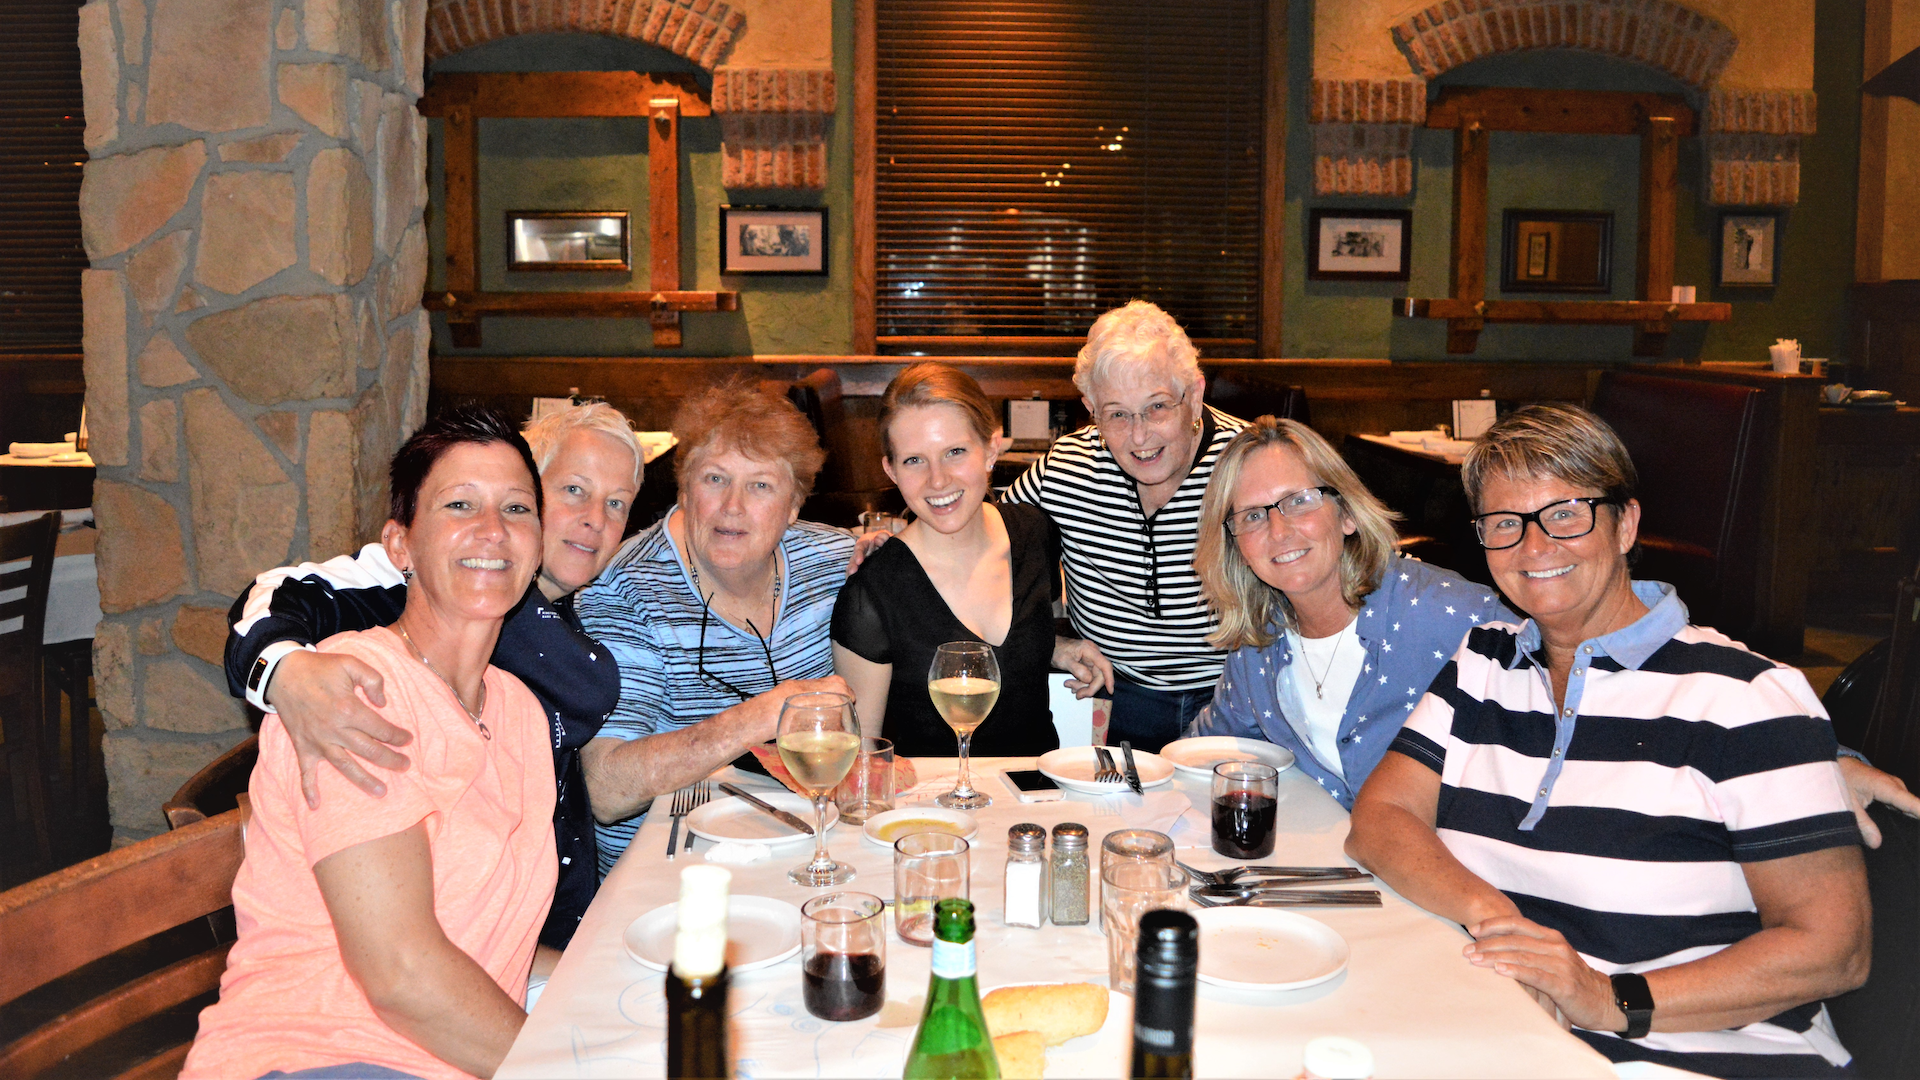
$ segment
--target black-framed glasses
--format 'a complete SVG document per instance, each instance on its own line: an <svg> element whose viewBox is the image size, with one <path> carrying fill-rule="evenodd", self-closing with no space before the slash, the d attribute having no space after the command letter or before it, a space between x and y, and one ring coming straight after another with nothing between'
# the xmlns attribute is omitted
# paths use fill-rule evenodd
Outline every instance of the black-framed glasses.
<svg viewBox="0 0 1920 1080"><path fill-rule="evenodd" d="M703 613L697 655L697 676L738 697L743 701L749 700L756 695L748 693L717 674L709 671L704 664L704 652L705 638L709 621L712 615L708 597L702 597ZM761 634L751 620L747 620L747 625L762 646L770 678L769 691L780 684L769 640L765 635Z"/></svg>
<svg viewBox="0 0 1920 1080"><path fill-rule="evenodd" d="M1229 514L1223 523L1228 535L1238 537L1268 526L1270 513L1275 512L1287 518L1303 516L1319 509L1340 493L1334 487L1322 485L1302 489L1286 496L1274 503L1245 509Z"/></svg>
<svg viewBox="0 0 1920 1080"><path fill-rule="evenodd" d="M1472 520L1478 540L1486 550L1504 550L1520 544L1524 536L1526 525L1530 522L1538 526L1544 535L1554 539L1569 540L1587 535L1594 529L1597 519L1597 507L1604 504L1621 505L1621 500L1610 497L1580 497L1551 503L1533 512L1497 511L1475 516Z"/></svg>

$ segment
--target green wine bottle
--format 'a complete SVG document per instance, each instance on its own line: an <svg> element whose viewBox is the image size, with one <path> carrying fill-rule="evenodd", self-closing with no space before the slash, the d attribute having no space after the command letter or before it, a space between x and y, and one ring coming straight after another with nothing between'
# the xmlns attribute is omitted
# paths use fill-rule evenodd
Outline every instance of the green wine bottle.
<svg viewBox="0 0 1920 1080"><path fill-rule="evenodd" d="M730 872L719 866L701 865L683 869L673 958L664 984L667 1007L666 1076L675 1080L724 1080L732 1075L727 1012L729 977L725 961Z"/></svg>
<svg viewBox="0 0 1920 1080"><path fill-rule="evenodd" d="M998 1080L1000 1073L981 1006L976 974L973 907L967 899L950 898L939 901L936 907L931 976L925 1008L902 1074L905 1080Z"/></svg>
<svg viewBox="0 0 1920 1080"><path fill-rule="evenodd" d="M1128 1076L1137 1080L1190 1080L1193 1076L1192 1059L1198 954L1198 926L1191 914L1172 910L1153 910L1142 915L1138 938L1132 1052Z"/></svg>

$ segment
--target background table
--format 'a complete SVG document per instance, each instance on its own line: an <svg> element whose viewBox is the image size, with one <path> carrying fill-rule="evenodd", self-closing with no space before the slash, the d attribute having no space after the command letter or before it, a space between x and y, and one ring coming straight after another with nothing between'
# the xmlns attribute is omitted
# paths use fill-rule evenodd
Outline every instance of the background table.
<svg viewBox="0 0 1920 1080"><path fill-rule="evenodd" d="M1205 1076L1285 1077L1299 1074L1303 1044L1321 1034L1360 1038L1373 1049L1379 1077L1613 1077L1608 1062L1555 1024L1516 983L1463 960L1464 932L1388 894L1383 908L1311 908L1304 912L1341 932L1353 949L1348 971L1318 987L1272 995L1252 995L1201 985L1197 1014L1195 1069ZM661 1076L664 1053L663 975L643 967L626 954L621 935L634 918L677 898L679 868L701 862L708 841L672 863L664 861L667 815L651 815L605 883L498 1074L509 1078ZM1071 794L1061 803L1020 804L1002 789L999 769L1032 767L1031 759L975 759L976 786L994 796L995 805L980 812L971 868L981 987L1028 982L1107 982L1106 939L1093 927L1014 929L1001 922L1006 830L1012 823L1080 821L1091 830L1093 852L1107 832L1136 825L1171 827L1181 860L1206 869L1232 864L1206 848L1205 784L1182 777L1146 795L1103 799ZM733 1045L737 1077L899 1077L928 982L929 950L903 944L889 929L887 1006L878 1017L843 1024L817 1020L803 1008L798 957L732 979ZM1348 815L1312 781L1292 769L1281 776L1280 839L1272 862L1340 865ZM1049 1051L1048 1077L1123 1075L1129 1046L1130 1000L1116 995L1104 1030ZM777 846L772 860L734 869L734 892L775 897L799 904L816 892L787 883L785 872L810 857L810 843ZM860 871L849 888L892 898L891 851L866 842L854 826L838 826L828 834L832 853ZM922 792L953 772L951 759L918 759Z"/></svg>

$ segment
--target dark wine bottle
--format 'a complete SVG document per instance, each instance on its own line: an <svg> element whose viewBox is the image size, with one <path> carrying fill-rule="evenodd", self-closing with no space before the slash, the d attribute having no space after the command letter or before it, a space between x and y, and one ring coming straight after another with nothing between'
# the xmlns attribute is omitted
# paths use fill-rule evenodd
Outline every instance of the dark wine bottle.
<svg viewBox="0 0 1920 1080"><path fill-rule="evenodd" d="M673 958L664 983L667 1006L666 1075L673 1080L723 1080L731 1076L727 1005L729 977L725 962L730 872L720 866L702 865L683 869Z"/></svg>
<svg viewBox="0 0 1920 1080"><path fill-rule="evenodd" d="M1191 1078L1198 955L1198 927L1191 915L1180 911L1153 910L1141 917L1137 954L1131 1061L1128 1076L1134 1078Z"/></svg>
<svg viewBox="0 0 1920 1080"><path fill-rule="evenodd" d="M922 1018L904 1067L903 1080L999 1080L998 1062L983 1015L977 981L973 907L967 899L947 898L936 904L930 985Z"/></svg>

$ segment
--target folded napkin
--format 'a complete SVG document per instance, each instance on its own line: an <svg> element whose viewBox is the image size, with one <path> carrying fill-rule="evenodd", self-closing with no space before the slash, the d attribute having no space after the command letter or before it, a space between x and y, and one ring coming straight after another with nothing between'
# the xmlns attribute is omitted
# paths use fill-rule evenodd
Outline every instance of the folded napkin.
<svg viewBox="0 0 1920 1080"><path fill-rule="evenodd" d="M729 865L746 865L767 860L771 855L771 847L765 844L754 842L726 841L716 844L705 853L705 860L710 863Z"/></svg>

